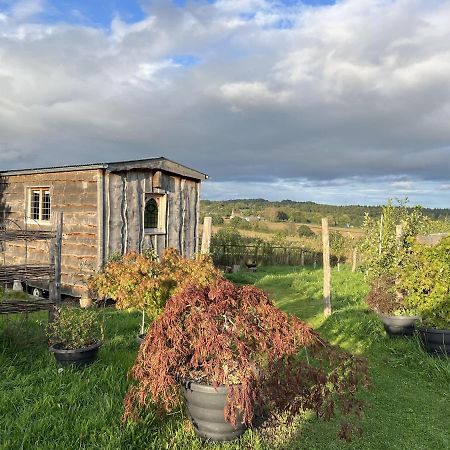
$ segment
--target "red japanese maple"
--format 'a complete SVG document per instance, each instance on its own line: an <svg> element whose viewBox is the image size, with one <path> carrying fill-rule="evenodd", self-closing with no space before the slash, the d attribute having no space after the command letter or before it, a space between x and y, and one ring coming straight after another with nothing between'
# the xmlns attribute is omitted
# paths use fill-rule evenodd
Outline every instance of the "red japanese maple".
<svg viewBox="0 0 450 450"><path fill-rule="evenodd" d="M251 424L256 410L272 414L284 412L291 416L301 411L314 410L321 417L330 418L340 404L343 413L359 412L362 404L356 398L357 388L368 383L366 361L333 348L309 326L294 316L289 315L276 308L265 292L253 286L237 287L225 279L220 279L213 284L203 288L190 285L168 301L162 314L154 321L140 350L136 361L130 373L133 383L125 399L125 419L136 416L139 409L151 401L164 411L171 411L179 406L179 384L187 379L216 386L223 385L228 387L227 403L224 413L224 418L235 425L237 413L241 413L245 424Z"/></svg>

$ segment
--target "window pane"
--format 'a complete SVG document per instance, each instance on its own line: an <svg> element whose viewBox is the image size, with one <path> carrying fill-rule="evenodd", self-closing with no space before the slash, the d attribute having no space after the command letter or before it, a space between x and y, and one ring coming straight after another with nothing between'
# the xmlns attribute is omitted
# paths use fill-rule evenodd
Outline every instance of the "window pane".
<svg viewBox="0 0 450 450"><path fill-rule="evenodd" d="M50 220L51 211L51 207L50 192L48 191L43 191L43 197L42 216L42 220Z"/></svg>
<svg viewBox="0 0 450 450"><path fill-rule="evenodd" d="M152 198L147 201L144 214L144 228L157 228L158 226L158 207L157 203L155 199Z"/></svg>
<svg viewBox="0 0 450 450"><path fill-rule="evenodd" d="M31 219L35 220L39 220L40 197L40 191L32 191L31 198L31 202L30 209Z"/></svg>

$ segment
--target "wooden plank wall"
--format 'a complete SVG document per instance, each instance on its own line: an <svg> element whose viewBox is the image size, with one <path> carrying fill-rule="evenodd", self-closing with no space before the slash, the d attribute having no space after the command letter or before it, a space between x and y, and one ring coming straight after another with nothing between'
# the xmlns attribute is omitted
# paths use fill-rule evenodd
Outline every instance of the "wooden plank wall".
<svg viewBox="0 0 450 450"><path fill-rule="evenodd" d="M191 257L197 250L198 241L199 194L200 182L167 173L162 173L158 183L167 196L166 227L166 234L145 235L143 227L143 213L146 193L156 192L152 185L153 173L148 170L134 170L106 174L103 182L101 170L78 170L80 171L10 176L1 180L1 204L9 210L8 217L24 227L27 187L51 187L52 211L64 211L64 229L62 253L62 292L71 295L81 295L85 290L84 280L98 268L106 258L116 252L122 253L133 250L138 251L153 248L159 253L167 247L173 247L187 257ZM48 263L48 242L30 242L28 246L28 263ZM21 242L11 242L0 256L4 256L8 264L24 264L25 244ZM55 225L28 225L29 229L52 229Z"/></svg>
<svg viewBox="0 0 450 450"><path fill-rule="evenodd" d="M197 250L198 234L199 182L162 172L162 180L157 180L163 190L167 195L166 234L145 235L143 231L143 214L145 198L145 194L156 192L152 185L153 176L151 171L140 170L117 172L108 174L106 183L107 189L105 203L108 209L106 214L107 232L106 230L108 255L130 251L141 251L147 249L155 249L159 254L165 247L174 247L187 257L191 257Z"/></svg>
<svg viewBox="0 0 450 450"><path fill-rule="evenodd" d="M95 170L80 170L80 171L12 176L4 177L3 197L2 202L9 208L8 218L17 222L21 227L25 227L24 219L25 215L27 188L32 187L50 187L51 192L52 212L59 211L64 211L64 219L62 253L62 293L74 295L80 295L85 289L83 281L98 267L98 238L97 193L99 172ZM7 244L4 253L0 255L5 260L0 263L19 264L25 263L25 243L20 241ZM48 263L49 257L48 248L49 242L38 241L28 243L28 263ZM27 224L28 229L54 229L56 224L47 225Z"/></svg>

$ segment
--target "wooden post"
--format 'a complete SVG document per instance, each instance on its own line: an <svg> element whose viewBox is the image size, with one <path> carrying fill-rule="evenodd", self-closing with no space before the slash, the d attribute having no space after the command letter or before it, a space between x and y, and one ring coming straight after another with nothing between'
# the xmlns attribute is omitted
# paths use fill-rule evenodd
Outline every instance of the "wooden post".
<svg viewBox="0 0 450 450"><path fill-rule="evenodd" d="M330 254L329 238L328 219L326 218L322 218L322 232L323 254L323 273L324 278L323 291L324 313L325 317L331 316L331 277Z"/></svg>
<svg viewBox="0 0 450 450"><path fill-rule="evenodd" d="M356 246L353 250L352 261L352 272L354 273L356 272L357 260L357 248Z"/></svg>
<svg viewBox="0 0 450 450"><path fill-rule="evenodd" d="M378 252L380 256L382 253L382 247L383 229L384 220L384 216L382 213L380 221L379 239L379 247Z"/></svg>
<svg viewBox="0 0 450 450"><path fill-rule="evenodd" d="M304 251L302 248L300 258L300 265L303 266L305 265L305 260Z"/></svg>
<svg viewBox="0 0 450 450"><path fill-rule="evenodd" d="M51 262L54 266L54 280L51 299L57 303L61 303L61 269L62 247L62 240L63 218L63 213L61 212L56 215L56 228L55 237L53 240L51 247Z"/></svg>
<svg viewBox="0 0 450 450"><path fill-rule="evenodd" d="M210 253L211 234L212 232L212 218L210 217L205 217L204 220L202 236L201 250L201 254L206 254Z"/></svg>
<svg viewBox="0 0 450 450"><path fill-rule="evenodd" d="M396 242L397 246L400 246L402 237L403 235L403 225L399 224L401 225L396 225Z"/></svg>
<svg viewBox="0 0 450 450"><path fill-rule="evenodd" d="M57 307L61 304L61 270L62 248L63 217L63 212L56 213L56 226L55 237L52 239L50 247L50 263L54 268L54 279L50 282L49 289L49 299L54 302ZM49 321L53 321L55 317L55 311L50 310L49 315Z"/></svg>

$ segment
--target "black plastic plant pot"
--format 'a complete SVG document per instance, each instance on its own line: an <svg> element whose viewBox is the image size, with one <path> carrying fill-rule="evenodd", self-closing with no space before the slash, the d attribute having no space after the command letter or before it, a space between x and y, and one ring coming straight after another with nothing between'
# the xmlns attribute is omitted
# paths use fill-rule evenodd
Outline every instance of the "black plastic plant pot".
<svg viewBox="0 0 450 450"><path fill-rule="evenodd" d="M62 367L66 367L71 366L75 368L82 368L93 363L96 359L98 355L98 349L103 343L100 341L87 347L76 349L64 349L61 343L56 343L51 346L49 350L54 353L57 364Z"/></svg>
<svg viewBox="0 0 450 450"><path fill-rule="evenodd" d="M446 329L422 328L421 326L418 331L421 343L424 349L429 353L435 355L439 355L443 356L445 355L450 356L450 330Z"/></svg>
<svg viewBox="0 0 450 450"><path fill-rule="evenodd" d="M188 412L196 434L200 437L212 441L230 441L238 438L245 432L247 428L242 422L242 418L238 414L237 421L237 427L235 428L228 422L224 418L224 413L227 397L227 388L223 386L216 388L212 386L189 381L182 384L182 392L184 396Z"/></svg>
<svg viewBox="0 0 450 450"><path fill-rule="evenodd" d="M139 334L136 338L137 343L140 345L142 344L146 336L146 333L142 333L144 334Z"/></svg>
<svg viewBox="0 0 450 450"><path fill-rule="evenodd" d="M392 316L380 314L379 316L383 323L386 333L391 337L412 336L415 331L415 323L422 318L419 316Z"/></svg>

